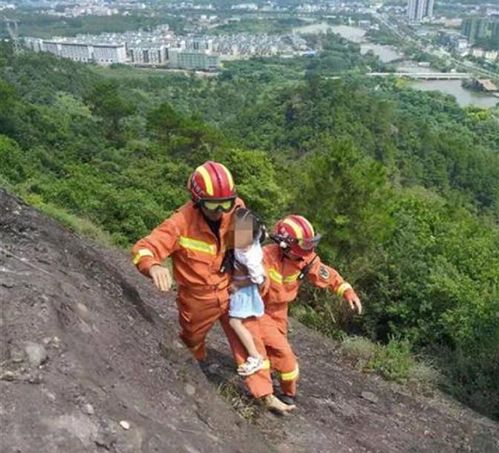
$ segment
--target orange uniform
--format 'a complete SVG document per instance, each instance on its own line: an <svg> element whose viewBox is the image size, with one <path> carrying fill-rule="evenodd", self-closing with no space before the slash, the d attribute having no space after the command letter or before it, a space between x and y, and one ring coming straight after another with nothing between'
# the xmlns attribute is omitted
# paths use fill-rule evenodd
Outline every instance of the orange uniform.
<svg viewBox="0 0 499 453"><path fill-rule="evenodd" d="M203 360L206 356L205 339L208 332L219 319L228 339L237 364L245 363L247 352L228 323L229 283L229 274L219 272L228 246L229 232L232 220L232 211L221 218L218 236L214 233L198 208L190 201L180 208L147 236L136 243L132 249L133 259L140 272L147 276L151 267L160 263L168 257L172 259L174 277L178 285L177 300L181 330L180 337L198 360ZM246 378L246 383L255 397L265 396L273 392L267 360L267 369ZM244 324L252 334L258 350L265 357L265 349L260 339L259 325L257 320L249 319ZM245 206L241 199L237 199L234 207Z"/></svg>
<svg viewBox="0 0 499 453"><path fill-rule="evenodd" d="M276 244L264 246L264 265L269 277L269 285L263 297L265 305L265 314L260 323L263 339L272 368L279 373L281 388L286 395L296 396L296 384L299 373L297 361L287 338L288 316L288 304L296 299L302 281L300 277L303 270L308 266L306 277L314 286L331 289L336 295L343 296L348 291L353 291L336 270L322 263L320 259L315 253L302 259L294 260L284 255L280 247Z"/></svg>

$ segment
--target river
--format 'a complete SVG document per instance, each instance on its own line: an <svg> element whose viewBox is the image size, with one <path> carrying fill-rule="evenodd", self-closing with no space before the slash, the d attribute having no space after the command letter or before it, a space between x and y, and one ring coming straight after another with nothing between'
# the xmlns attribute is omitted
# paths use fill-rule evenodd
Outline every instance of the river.
<svg viewBox="0 0 499 453"><path fill-rule="evenodd" d="M338 25L332 26L325 23L317 23L293 29L298 33L317 33L331 31L338 34L348 40L360 44L362 54L372 51L384 63L402 59L403 55L395 48L391 46L381 45L370 42L365 38L366 30L354 26ZM423 91L437 91L454 96L461 107L472 105L484 108L494 107L499 102L499 98L492 95L483 94L463 88L460 80L442 80L428 81L423 80L412 82L411 86L415 89ZM414 62L405 60L401 62L397 70L403 72L439 72L432 68L424 68L419 66Z"/></svg>
<svg viewBox="0 0 499 453"><path fill-rule="evenodd" d="M495 107L498 102L499 104L499 98L491 95L484 94L469 90L463 88L460 80L435 80L431 81L416 81L411 83L411 86L416 89L424 91L439 91L454 96L461 107L465 107L471 105L483 108L488 108Z"/></svg>

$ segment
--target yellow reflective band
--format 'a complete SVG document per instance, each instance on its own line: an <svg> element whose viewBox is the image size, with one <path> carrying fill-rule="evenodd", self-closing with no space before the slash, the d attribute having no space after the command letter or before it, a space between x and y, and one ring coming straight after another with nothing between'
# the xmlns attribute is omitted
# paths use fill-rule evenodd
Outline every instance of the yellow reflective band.
<svg viewBox="0 0 499 453"><path fill-rule="evenodd" d="M213 244L207 243L199 240L181 236L179 240L179 245L184 248L212 255L216 255L216 246Z"/></svg>
<svg viewBox="0 0 499 453"><path fill-rule="evenodd" d="M233 178L230 172L224 165L220 164L221 168L225 171L229 184L230 189L232 190L234 186L234 183Z"/></svg>
<svg viewBox="0 0 499 453"><path fill-rule="evenodd" d="M293 371L279 374L279 377L281 381L292 381L297 379L299 375L299 370L298 365Z"/></svg>
<svg viewBox="0 0 499 453"><path fill-rule="evenodd" d="M153 257L154 257L154 253L147 249L139 249L139 250L133 259L133 264L136 265L137 265L142 258L146 256Z"/></svg>
<svg viewBox="0 0 499 453"><path fill-rule="evenodd" d="M300 272L298 272L296 273L291 275L283 278L284 283L289 283L293 282L297 280L300 274Z"/></svg>
<svg viewBox="0 0 499 453"><path fill-rule="evenodd" d="M204 166L199 166L195 171L200 173L204 181L206 189L207 194L209 195L213 195L214 191L212 181L209 174L207 170Z"/></svg>
<svg viewBox="0 0 499 453"><path fill-rule="evenodd" d="M272 269L269 269L269 275L270 279L280 284L293 282L297 280L300 274L300 272L285 277L281 274L274 268L270 268Z"/></svg>
<svg viewBox="0 0 499 453"><path fill-rule="evenodd" d="M287 218L282 222L290 226L293 230L295 232L296 238L299 241L303 239L303 232L301 227L291 219Z"/></svg>
<svg viewBox="0 0 499 453"><path fill-rule="evenodd" d="M270 279L280 284L284 283L283 282L283 277L275 268L271 268L270 270L269 268L269 275Z"/></svg>
<svg viewBox="0 0 499 453"><path fill-rule="evenodd" d="M352 289L352 287L349 283L345 282L338 287L338 288L336 292L338 296L342 297L345 292L349 289Z"/></svg>

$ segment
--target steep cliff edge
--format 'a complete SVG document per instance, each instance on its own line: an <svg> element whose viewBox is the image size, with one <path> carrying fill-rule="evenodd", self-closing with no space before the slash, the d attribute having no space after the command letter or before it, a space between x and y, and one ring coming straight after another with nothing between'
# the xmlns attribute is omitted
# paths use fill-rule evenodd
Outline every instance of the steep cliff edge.
<svg viewBox="0 0 499 453"><path fill-rule="evenodd" d="M296 323L292 335L302 370L299 406L295 414L288 417L277 417L256 407L249 422L236 413L216 390L220 382L236 382L227 346L219 328L209 336L211 366L206 377L177 339L176 311L173 296L161 296L131 265L128 257L117 251L92 244L67 231L52 220L0 189L0 452L7 452L216 452L220 451L343 452L469 452L499 452L499 425L439 396L432 399L412 396L374 376L361 374L344 363L334 343Z"/></svg>

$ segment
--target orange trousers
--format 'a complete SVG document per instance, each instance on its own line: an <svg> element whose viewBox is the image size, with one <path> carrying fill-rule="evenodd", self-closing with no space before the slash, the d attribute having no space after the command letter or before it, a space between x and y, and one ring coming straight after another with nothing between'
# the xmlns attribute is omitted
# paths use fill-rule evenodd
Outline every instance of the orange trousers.
<svg viewBox="0 0 499 453"><path fill-rule="evenodd" d="M200 299L193 294L180 293L177 298L177 305L179 313L179 321L181 329L180 337L193 354L196 359L202 362L206 357L205 339L209 331L219 319L227 338L237 365L244 363L248 355L247 351L229 324L228 309L229 301L227 292L224 291L210 299ZM270 367L257 318L250 318L244 321L244 325L252 335L257 349L264 358L265 367L258 372L245 378L245 384L256 399L273 393L272 382L270 374Z"/></svg>
<svg viewBox="0 0 499 453"><path fill-rule="evenodd" d="M260 324L261 334L272 369L277 373L282 391L286 395L295 396L297 392L297 382L299 375L299 369L296 357L287 339L287 321L277 320L266 314L260 320Z"/></svg>

